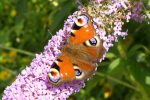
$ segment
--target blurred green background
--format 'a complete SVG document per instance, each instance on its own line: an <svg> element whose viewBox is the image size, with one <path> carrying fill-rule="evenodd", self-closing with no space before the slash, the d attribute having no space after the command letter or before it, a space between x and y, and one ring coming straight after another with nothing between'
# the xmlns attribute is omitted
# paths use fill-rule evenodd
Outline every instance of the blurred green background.
<svg viewBox="0 0 150 100"><path fill-rule="evenodd" d="M34 54L42 52L44 47L48 42L52 35L54 35L63 25L65 19L72 13L77 10L77 5L75 4L75 0L14 0L1 0L0 3L0 99L2 96L4 89L14 81L16 77L25 67L29 65L34 57ZM92 79L86 82L86 86L80 92L73 95L68 100L150 100L150 25L147 24L147 22L141 23L137 23L132 21L129 23L125 23L124 28L125 30L128 29L128 35L124 41L121 37L118 42L114 44L113 48L111 48L107 54L105 59L98 68L98 70ZM87 0L85 0L83 3L87 3ZM150 4L150 0L146 2Z"/></svg>

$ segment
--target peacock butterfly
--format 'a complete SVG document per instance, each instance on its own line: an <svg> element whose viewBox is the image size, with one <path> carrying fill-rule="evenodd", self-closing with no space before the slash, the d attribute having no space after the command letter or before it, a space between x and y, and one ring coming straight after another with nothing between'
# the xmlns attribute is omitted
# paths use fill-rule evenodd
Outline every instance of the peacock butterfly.
<svg viewBox="0 0 150 100"><path fill-rule="evenodd" d="M94 72L96 68L96 64L103 55L105 51L104 47L103 46L103 42L98 35L97 36L95 30L93 27L92 18L86 13L81 13L81 14L77 16L77 18L74 22L73 26L72 26L69 38L67 40L67 44L63 47L61 49L61 53L53 63L48 73L48 77L50 82L53 84L60 84L58 83L74 80L83 80L88 78L91 77Z"/></svg>

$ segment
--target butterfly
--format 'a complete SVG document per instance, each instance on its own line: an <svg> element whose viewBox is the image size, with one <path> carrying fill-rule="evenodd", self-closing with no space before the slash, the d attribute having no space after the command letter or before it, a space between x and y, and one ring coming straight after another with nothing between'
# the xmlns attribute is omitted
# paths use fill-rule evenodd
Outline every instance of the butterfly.
<svg viewBox="0 0 150 100"><path fill-rule="evenodd" d="M68 81L75 80L84 80L90 78L95 71L96 69L96 64L103 55L105 51L104 47L103 46L103 42L98 35L97 36L94 27L93 29L92 17L90 16L86 13L80 13L82 14L78 15L72 26L70 33L70 35L67 40L67 44L63 47L61 49L61 53L53 63L48 73L48 77L49 81L53 84L57 84Z"/></svg>

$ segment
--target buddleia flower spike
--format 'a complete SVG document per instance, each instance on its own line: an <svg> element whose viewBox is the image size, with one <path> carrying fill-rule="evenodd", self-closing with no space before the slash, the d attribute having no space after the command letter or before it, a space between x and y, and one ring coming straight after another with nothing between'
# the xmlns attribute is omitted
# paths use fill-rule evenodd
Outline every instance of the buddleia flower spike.
<svg viewBox="0 0 150 100"><path fill-rule="evenodd" d="M57 56L61 54L60 49L65 44L68 37L68 34L71 30L71 28L79 12L81 12L86 11L92 18L92 23L97 35L103 40L103 45L108 52L109 48L113 46L113 41L119 41L117 40L119 36L124 37L127 35L127 31L123 31L122 28L124 21L129 22L131 18L136 20L139 21L141 17L141 5L137 0L135 4L132 0L90 0L88 5L84 7L81 6L79 11L74 12L72 15L68 16L68 17L64 24L63 28L58 31L49 41L47 45L44 47L44 51L39 54L36 54L36 57L32 60L31 64L21 71L21 73L17 76L15 81L9 86L5 89L3 95L2 100L65 100L72 94L81 90L79 89L85 86L84 80L73 80L68 82L64 82L58 85L54 85L49 82L48 77L48 73L51 66L54 61L57 57ZM105 55L103 55L103 57L99 60L101 61L104 59ZM135 8L136 10L138 12L135 12ZM142 19L143 21L143 16Z"/></svg>

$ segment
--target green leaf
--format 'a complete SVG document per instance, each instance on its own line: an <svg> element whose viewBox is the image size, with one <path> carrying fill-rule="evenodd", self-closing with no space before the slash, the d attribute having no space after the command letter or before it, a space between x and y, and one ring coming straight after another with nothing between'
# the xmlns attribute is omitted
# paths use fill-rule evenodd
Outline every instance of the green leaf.
<svg viewBox="0 0 150 100"><path fill-rule="evenodd" d="M113 60L110 64L108 68L109 73L110 72L116 69L120 63L121 59L120 61L120 58L116 58L118 59Z"/></svg>
<svg viewBox="0 0 150 100"><path fill-rule="evenodd" d="M138 45L135 45L129 50L127 54L130 56L134 55L136 52L134 51L136 51L141 48L142 48L142 45L136 44Z"/></svg>
<svg viewBox="0 0 150 100"><path fill-rule="evenodd" d="M145 83L148 85L150 85L150 76L146 76L145 79Z"/></svg>
<svg viewBox="0 0 150 100"><path fill-rule="evenodd" d="M150 69L145 67L145 65L140 63L134 62L130 62L130 67L129 67L131 72L130 72L132 76L133 78L134 76L134 80L133 80L137 85L140 90L139 90L142 96L143 95L145 96L142 98L146 98L150 97L150 85L146 83L149 83L149 77L146 76L150 76Z"/></svg>
<svg viewBox="0 0 150 100"><path fill-rule="evenodd" d="M106 53L106 58L111 59L116 57L117 56L113 53L111 52L107 52L109 53Z"/></svg>

